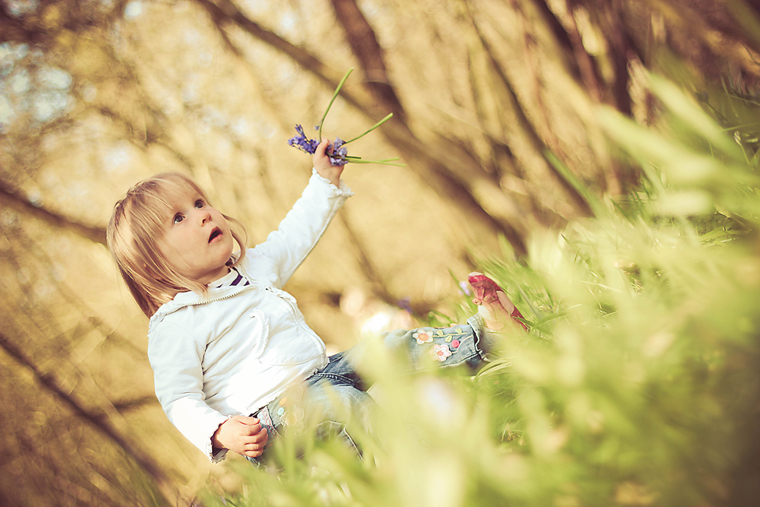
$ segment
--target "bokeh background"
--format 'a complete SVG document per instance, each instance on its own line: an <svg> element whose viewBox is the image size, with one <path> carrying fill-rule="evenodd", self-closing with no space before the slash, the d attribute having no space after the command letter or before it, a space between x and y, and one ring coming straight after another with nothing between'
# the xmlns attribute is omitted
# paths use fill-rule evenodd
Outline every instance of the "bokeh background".
<svg viewBox="0 0 760 507"><path fill-rule="evenodd" d="M300 123L312 134L344 72L355 69L326 118L324 135L350 139L392 111L393 119L351 146L348 153L370 159L398 157L405 166L348 165L343 178L355 192L309 259L286 287L298 300L308 322L336 352L350 346L367 333L408 326L468 305L459 285L469 271L489 266L506 281L525 284L515 296L529 321L564 313L557 301L525 291L539 281L505 266L530 266L537 253L536 241L599 218L599 209L635 209L631 202L652 196L642 178L654 169L641 155L649 147L664 160L689 158L646 137L677 133L688 121L668 122L667 109L703 111L683 146L702 149L715 130L741 150L750 172L757 168L760 39L758 2L691 0L249 0L0 0L0 422L0 505L187 505L206 484L240 489L232 465L211 466L167 421L154 397L146 349L147 322L122 285L105 245L105 229L114 203L138 180L169 169L190 174L208 191L215 206L245 223L253 245L274 229L305 186L311 171L310 157L286 145ZM673 203L700 234L718 230L711 243L754 231L754 215L728 212L692 193ZM649 505L663 500L639 479L620 479L607 495L593 496L613 504ZM684 94L666 107L650 85L650 73L664 77ZM572 507L588 503L569 486L543 504ZM730 485L715 485L717 498L731 498ZM631 123L600 122L601 110ZM745 178L744 196L756 197L755 183ZM639 269L627 260L617 267L631 274ZM535 504L530 496L507 497L520 504ZM688 168L692 184L704 174ZM417 498L420 504L442 500L435 496ZM647 215L648 223L661 223L661 216Z"/></svg>

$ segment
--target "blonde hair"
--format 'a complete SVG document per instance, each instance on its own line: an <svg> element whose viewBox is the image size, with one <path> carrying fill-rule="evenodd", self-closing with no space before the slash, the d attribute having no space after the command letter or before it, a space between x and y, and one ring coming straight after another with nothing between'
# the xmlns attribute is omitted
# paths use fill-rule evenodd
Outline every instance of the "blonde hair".
<svg viewBox="0 0 760 507"><path fill-rule="evenodd" d="M107 242L118 268L132 295L143 312L150 318L161 305L171 300L178 292L192 291L207 295L207 286L184 276L171 267L158 248L166 222L173 216L178 198L189 195L199 195L205 202L209 202L204 191L190 178L180 173L162 173L137 183L128 191L126 196L115 204L113 213L107 229ZM240 254L233 254L227 265L234 266L242 260L245 254L245 227L236 219L223 215L230 222L233 237L240 247Z"/></svg>

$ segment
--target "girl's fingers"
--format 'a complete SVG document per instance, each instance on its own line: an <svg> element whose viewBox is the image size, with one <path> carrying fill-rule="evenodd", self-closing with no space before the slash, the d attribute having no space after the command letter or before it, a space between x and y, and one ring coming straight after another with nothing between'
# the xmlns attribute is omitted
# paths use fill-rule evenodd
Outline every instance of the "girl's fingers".
<svg viewBox="0 0 760 507"><path fill-rule="evenodd" d="M259 421L257 418L240 415L232 417L232 420L248 425L254 425L258 423Z"/></svg>
<svg viewBox="0 0 760 507"><path fill-rule="evenodd" d="M243 441L245 446L256 444L263 446L268 440L268 433L265 428L261 428L259 431L248 433L250 434L244 435Z"/></svg>
<svg viewBox="0 0 760 507"><path fill-rule="evenodd" d="M264 451L264 444L247 444L244 448L243 454L247 456L253 457L257 457L262 455Z"/></svg>
<svg viewBox="0 0 760 507"><path fill-rule="evenodd" d="M240 434L246 437L254 437L262 432L262 427L258 422L254 424L247 424L240 429Z"/></svg>
<svg viewBox="0 0 760 507"><path fill-rule="evenodd" d="M268 432L264 429L256 435L253 436L251 442L262 445L262 446L265 445L268 439Z"/></svg>

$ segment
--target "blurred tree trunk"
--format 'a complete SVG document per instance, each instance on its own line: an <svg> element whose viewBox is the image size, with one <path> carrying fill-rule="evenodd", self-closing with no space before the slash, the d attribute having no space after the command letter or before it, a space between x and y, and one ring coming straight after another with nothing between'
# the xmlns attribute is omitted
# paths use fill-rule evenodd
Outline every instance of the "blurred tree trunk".
<svg viewBox="0 0 760 507"><path fill-rule="evenodd" d="M331 0L337 19L343 28L352 51L359 61L364 73L364 82L379 104L378 109L392 112L396 118L404 121L406 114L399 100L386 68L383 51L372 28L360 10L355 0Z"/></svg>

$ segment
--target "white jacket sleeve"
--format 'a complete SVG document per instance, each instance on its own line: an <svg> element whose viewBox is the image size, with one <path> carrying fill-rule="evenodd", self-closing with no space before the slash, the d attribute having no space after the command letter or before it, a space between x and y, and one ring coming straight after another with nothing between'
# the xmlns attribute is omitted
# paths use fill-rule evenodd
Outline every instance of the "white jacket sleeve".
<svg viewBox="0 0 760 507"><path fill-rule="evenodd" d="M206 405L203 390L202 360L205 346L192 338L193 334L173 324L168 326L159 326L150 335L148 350L149 361L153 370L156 395L170 422L192 443L214 462L222 460L227 450L214 452L211 440L218 427L226 421L227 417Z"/></svg>
<svg viewBox="0 0 760 507"><path fill-rule="evenodd" d="M279 289L284 286L315 246L339 209L353 193L341 179L339 188L313 171L309 182L302 195L279 225L278 229L269 234L265 242L258 245L253 249L254 256L263 255L274 261L278 274Z"/></svg>

